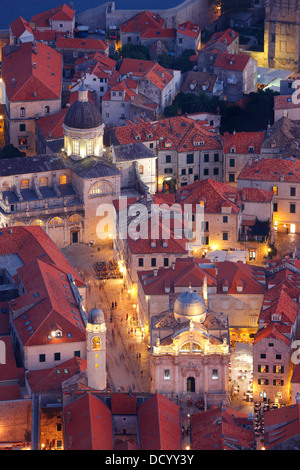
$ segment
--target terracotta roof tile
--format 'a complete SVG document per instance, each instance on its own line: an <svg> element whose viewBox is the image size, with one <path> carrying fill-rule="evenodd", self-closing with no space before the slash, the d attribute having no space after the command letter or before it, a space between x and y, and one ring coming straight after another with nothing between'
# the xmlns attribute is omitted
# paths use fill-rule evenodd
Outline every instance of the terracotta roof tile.
<svg viewBox="0 0 300 470"><path fill-rule="evenodd" d="M217 68L236 71L243 71L246 67L251 57L245 54L230 54L226 52L224 53L218 53L213 67Z"/></svg>
<svg viewBox="0 0 300 470"><path fill-rule="evenodd" d="M238 176L238 180L258 180L265 181L280 182L284 176L284 182L295 182L295 183L300 181L300 160L291 158L285 159L273 159L263 159L253 162L249 161L245 166Z"/></svg>
<svg viewBox="0 0 300 470"><path fill-rule="evenodd" d="M253 148L252 154L260 154L261 150L261 146L265 136L265 132L238 132L231 134L227 132L220 136L224 146L224 153L231 153L231 149L234 148L236 154L250 154L249 148Z"/></svg>
<svg viewBox="0 0 300 470"><path fill-rule="evenodd" d="M106 43L100 39L90 38L70 38L59 36L56 42L56 49L79 49L95 51L105 51L108 47Z"/></svg>
<svg viewBox="0 0 300 470"><path fill-rule="evenodd" d="M21 35L26 31L32 34L33 32L29 22L20 16L19 17L15 19L11 24L10 22L10 28L12 33L16 38L20 38Z"/></svg>
<svg viewBox="0 0 300 470"><path fill-rule="evenodd" d="M143 11L128 20L120 25L120 32L138 32L142 33L150 29L157 29L163 28L164 20L158 15L148 11Z"/></svg>
<svg viewBox="0 0 300 470"><path fill-rule="evenodd" d="M2 77L5 84L5 90L10 101L30 101L51 100L60 99L61 95L62 77L62 55L47 45L36 42L36 54L34 48L31 42L20 44L19 48L8 54L2 53Z"/></svg>
<svg viewBox="0 0 300 470"><path fill-rule="evenodd" d="M30 21L36 24L36 27L50 27L49 21L54 20L67 20L72 21L76 12L66 4L63 4L57 7L37 14L32 17Z"/></svg>

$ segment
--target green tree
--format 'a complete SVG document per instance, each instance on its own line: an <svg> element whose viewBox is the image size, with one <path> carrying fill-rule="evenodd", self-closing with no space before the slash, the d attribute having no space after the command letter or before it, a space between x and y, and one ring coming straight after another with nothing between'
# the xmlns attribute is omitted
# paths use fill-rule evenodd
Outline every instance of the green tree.
<svg viewBox="0 0 300 470"><path fill-rule="evenodd" d="M12 145L13 144L9 144L0 149L0 159L3 159L21 157L26 156L26 152L22 152L17 148Z"/></svg>
<svg viewBox="0 0 300 470"><path fill-rule="evenodd" d="M136 45L128 44L126 44L121 48L120 53L120 57L123 58L130 58L144 60L149 60L150 57L148 48L140 44Z"/></svg>

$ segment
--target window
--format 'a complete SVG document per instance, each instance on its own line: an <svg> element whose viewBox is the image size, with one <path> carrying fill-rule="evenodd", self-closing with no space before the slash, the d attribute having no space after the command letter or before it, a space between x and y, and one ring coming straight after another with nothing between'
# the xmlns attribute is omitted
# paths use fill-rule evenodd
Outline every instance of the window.
<svg viewBox="0 0 300 470"><path fill-rule="evenodd" d="M22 107L20 109L20 117L25 117L25 109L26 108Z"/></svg>
<svg viewBox="0 0 300 470"><path fill-rule="evenodd" d="M235 159L230 159L229 162L229 166L231 167L235 167Z"/></svg>
<svg viewBox="0 0 300 470"><path fill-rule="evenodd" d="M165 174L169 174L172 173L172 168L165 168L164 171Z"/></svg>
<svg viewBox="0 0 300 470"><path fill-rule="evenodd" d="M295 187L291 187L290 190L290 196L296 196L296 188Z"/></svg>
<svg viewBox="0 0 300 470"><path fill-rule="evenodd" d="M104 195L109 194L113 194L113 189L109 182L103 181L99 181L95 183L90 190L90 196Z"/></svg>
<svg viewBox="0 0 300 470"><path fill-rule="evenodd" d="M74 140L73 143L73 152L76 156L77 154L78 156L80 149L79 141Z"/></svg>
<svg viewBox="0 0 300 470"><path fill-rule="evenodd" d="M193 168L189 168L188 171L189 174L193 174Z"/></svg>
<svg viewBox="0 0 300 470"><path fill-rule="evenodd" d="M48 178L46 177L42 177L40 180L40 187L47 187L48 185Z"/></svg>
<svg viewBox="0 0 300 470"><path fill-rule="evenodd" d="M250 262L251 260L255 260L256 258L256 251L252 250L250 250L249 253L249 258Z"/></svg>
<svg viewBox="0 0 300 470"><path fill-rule="evenodd" d="M205 231L209 231L209 223L207 220L205 223Z"/></svg>
<svg viewBox="0 0 300 470"><path fill-rule="evenodd" d="M276 197L278 194L278 187L277 186L273 186L272 191L273 189L273 193Z"/></svg>
<svg viewBox="0 0 300 470"><path fill-rule="evenodd" d="M86 144L86 149L87 155L92 155L94 150L93 141L89 140L88 140Z"/></svg>
<svg viewBox="0 0 300 470"><path fill-rule="evenodd" d="M169 265L169 259L168 258L164 258L164 267L168 267Z"/></svg>
<svg viewBox="0 0 300 470"><path fill-rule="evenodd" d="M281 360L281 354L276 354L276 358L277 360Z"/></svg>
<svg viewBox="0 0 300 470"><path fill-rule="evenodd" d="M156 267L156 258L151 258L151 265L152 267Z"/></svg>
<svg viewBox="0 0 300 470"><path fill-rule="evenodd" d="M193 164L194 162L194 155L192 154L187 154L187 164Z"/></svg>
<svg viewBox="0 0 300 470"><path fill-rule="evenodd" d="M203 175L206 176L210 175L209 174L209 169L207 168L206 167L203 171Z"/></svg>
<svg viewBox="0 0 300 470"><path fill-rule="evenodd" d="M79 350L75 351L74 352L74 357L81 357L81 354Z"/></svg>
<svg viewBox="0 0 300 470"><path fill-rule="evenodd" d="M254 147L253 146L249 146L248 150L248 154L249 153L253 154L254 152Z"/></svg>
<svg viewBox="0 0 300 470"><path fill-rule="evenodd" d="M263 354L260 354L260 358L265 359L266 358L266 354L265 353L261 353Z"/></svg>
<svg viewBox="0 0 300 470"><path fill-rule="evenodd" d="M139 174L143 174L144 173L144 169L143 165L139 165Z"/></svg>
<svg viewBox="0 0 300 470"><path fill-rule="evenodd" d="M277 212L278 210L278 203L274 203L273 206L273 212Z"/></svg>
<svg viewBox="0 0 300 470"><path fill-rule="evenodd" d="M209 154L204 154L204 161L205 163L209 162Z"/></svg>
<svg viewBox="0 0 300 470"><path fill-rule="evenodd" d="M273 368L273 373L284 373L284 366L282 365L274 365Z"/></svg>
<svg viewBox="0 0 300 470"><path fill-rule="evenodd" d="M230 173L229 176L229 182L235 182L235 174L234 173Z"/></svg>
<svg viewBox="0 0 300 470"><path fill-rule="evenodd" d="M34 226L44 226L44 222L42 220L38 219L37 219L33 221L31 225Z"/></svg>
<svg viewBox="0 0 300 470"><path fill-rule="evenodd" d="M59 361L61 356L61 354L59 353L54 353L54 359L55 361Z"/></svg>
<svg viewBox="0 0 300 470"><path fill-rule="evenodd" d="M216 176L220 175L219 174L219 168L214 168L213 170L213 174Z"/></svg>
<svg viewBox="0 0 300 470"><path fill-rule="evenodd" d="M49 223L49 226L59 226L64 225L63 219L59 217L55 217L51 219Z"/></svg>
<svg viewBox="0 0 300 470"><path fill-rule="evenodd" d="M170 378L170 370L164 370L164 378L165 380L169 380Z"/></svg>
<svg viewBox="0 0 300 470"><path fill-rule="evenodd" d="M61 174L59 177L59 184L62 185L67 184L68 180L67 175L65 174Z"/></svg>
<svg viewBox="0 0 300 470"><path fill-rule="evenodd" d="M77 214L73 214L70 218L69 216L68 223L72 224L70 223L77 223L82 221L82 220L81 216Z"/></svg>
<svg viewBox="0 0 300 470"><path fill-rule="evenodd" d="M29 180L27 179L25 179L21 181L20 189L28 189L29 187Z"/></svg>
<svg viewBox="0 0 300 470"><path fill-rule="evenodd" d="M236 148L234 147L233 146L230 150L230 153L235 153L236 152Z"/></svg>
<svg viewBox="0 0 300 470"><path fill-rule="evenodd" d="M212 379L214 380L218 379L218 371L217 369L213 369L212 372Z"/></svg>
<svg viewBox="0 0 300 470"><path fill-rule="evenodd" d="M296 205L294 204L290 204L290 213L295 213L296 211Z"/></svg>
<svg viewBox="0 0 300 470"><path fill-rule="evenodd" d="M228 216L223 216L223 223L228 223Z"/></svg>
<svg viewBox="0 0 300 470"><path fill-rule="evenodd" d="M269 366L267 365L258 365L258 372L267 373L269 372Z"/></svg>
<svg viewBox="0 0 300 470"><path fill-rule="evenodd" d="M186 169L182 169L181 172L182 175L186 175Z"/></svg>
<svg viewBox="0 0 300 470"><path fill-rule="evenodd" d="M143 258L138 258L138 265L139 267L143 267L144 266L144 262Z"/></svg>
<svg viewBox="0 0 300 470"><path fill-rule="evenodd" d="M170 155L166 155L166 163L171 163L171 156Z"/></svg>
<svg viewBox="0 0 300 470"><path fill-rule="evenodd" d="M228 232L223 232L223 237L222 235L223 241L227 241L228 239Z"/></svg>
<svg viewBox="0 0 300 470"><path fill-rule="evenodd" d="M39 362L45 362L46 360L46 355L44 354L40 354L39 357Z"/></svg>
<svg viewBox="0 0 300 470"><path fill-rule="evenodd" d="M45 114L49 114L50 112L50 108L47 104L44 109L45 113Z"/></svg>
<svg viewBox="0 0 300 470"><path fill-rule="evenodd" d="M20 129L19 127L20 132L24 132L26 129L26 125L24 124L20 124Z"/></svg>
<svg viewBox="0 0 300 470"><path fill-rule="evenodd" d="M73 51L73 57L76 58L78 57L78 52L77 51Z"/></svg>
<svg viewBox="0 0 300 470"><path fill-rule="evenodd" d="M214 162L219 162L219 155L220 154L216 153L214 155Z"/></svg>

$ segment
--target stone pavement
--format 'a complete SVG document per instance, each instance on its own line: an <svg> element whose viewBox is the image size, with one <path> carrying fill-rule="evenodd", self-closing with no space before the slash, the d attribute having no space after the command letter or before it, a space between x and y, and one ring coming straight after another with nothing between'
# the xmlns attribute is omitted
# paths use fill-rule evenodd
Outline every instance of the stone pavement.
<svg viewBox="0 0 300 470"><path fill-rule="evenodd" d="M94 264L98 261L108 261L114 257L113 251L109 243L100 248L87 246L83 244L70 246L62 250L69 261L82 275L89 284L89 293L87 297L87 311L96 306L102 309L105 315L107 330L106 336L108 380L112 391L127 391L150 392L150 365L148 348L142 337L141 331L137 324L136 317L136 309L127 291L123 287L123 279L108 279L104 286L94 273ZM117 303L116 308L112 308L112 302Z"/></svg>

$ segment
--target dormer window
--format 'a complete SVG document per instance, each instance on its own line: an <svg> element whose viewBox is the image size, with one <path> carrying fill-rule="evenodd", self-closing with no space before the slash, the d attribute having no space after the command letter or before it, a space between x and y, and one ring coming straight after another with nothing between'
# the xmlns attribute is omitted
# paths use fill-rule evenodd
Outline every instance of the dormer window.
<svg viewBox="0 0 300 470"><path fill-rule="evenodd" d="M253 146L249 146L248 150L248 154L249 153L253 154L254 152L254 147Z"/></svg>
<svg viewBox="0 0 300 470"><path fill-rule="evenodd" d="M235 147L231 147L230 152L231 153L236 153L236 148Z"/></svg>

